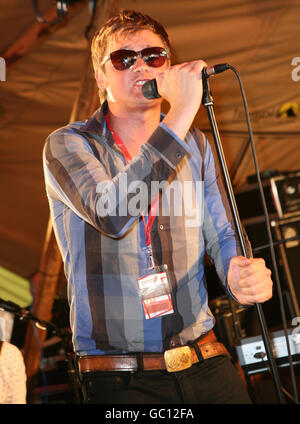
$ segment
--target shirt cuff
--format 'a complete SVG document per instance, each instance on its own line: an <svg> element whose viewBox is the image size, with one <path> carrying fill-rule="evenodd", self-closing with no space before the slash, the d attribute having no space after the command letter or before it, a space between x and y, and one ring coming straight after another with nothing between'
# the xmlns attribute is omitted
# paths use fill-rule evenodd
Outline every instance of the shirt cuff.
<svg viewBox="0 0 300 424"><path fill-rule="evenodd" d="M239 305L240 303L232 293L228 283L227 277L226 276L225 287L227 292Z"/></svg>

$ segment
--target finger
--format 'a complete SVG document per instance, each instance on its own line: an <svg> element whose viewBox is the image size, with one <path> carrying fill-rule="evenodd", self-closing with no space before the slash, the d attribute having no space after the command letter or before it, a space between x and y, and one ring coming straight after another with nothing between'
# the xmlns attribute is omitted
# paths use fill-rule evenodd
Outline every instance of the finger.
<svg viewBox="0 0 300 424"><path fill-rule="evenodd" d="M252 303L260 303L264 302L268 300L272 297L272 281L267 282L269 283L243 287L241 288L241 292L243 297L247 302Z"/></svg>
<svg viewBox="0 0 300 424"><path fill-rule="evenodd" d="M194 61L189 62L185 62L173 66L172 69L175 72L182 72L180 71L196 74L198 78L202 77L202 69L208 65L203 61L201 60L196 60Z"/></svg>
<svg viewBox="0 0 300 424"><path fill-rule="evenodd" d="M191 61L191 65L193 69L197 72L199 72L199 73L202 78L202 72L203 68L208 67L207 63L202 60L197 60L192 62Z"/></svg>
<svg viewBox="0 0 300 424"><path fill-rule="evenodd" d="M261 270L252 270L248 268L242 268L240 272L240 283L243 287L256 286L272 281L271 278L271 271L267 268L265 268Z"/></svg>
<svg viewBox="0 0 300 424"><path fill-rule="evenodd" d="M265 276L260 277L262 278L256 279L250 278L240 281L240 285L242 293L249 299L253 301L260 301L264 298L264 301L268 299L272 296L273 283L269 275Z"/></svg>
<svg viewBox="0 0 300 424"><path fill-rule="evenodd" d="M245 295L245 297L247 300L247 302L254 303L262 303L268 301L272 296L272 289L267 289L262 291L253 293L251 294Z"/></svg>
<svg viewBox="0 0 300 424"><path fill-rule="evenodd" d="M237 257L233 257L231 260L232 265L235 265L241 267L246 267L250 265L253 261L253 258L250 258L250 259L243 256L235 256Z"/></svg>
<svg viewBox="0 0 300 424"><path fill-rule="evenodd" d="M267 267L266 268L265 261L261 258L256 258L251 260L250 260L249 264L244 266L242 266L242 270L240 271L240 275L242 278L246 278L248 276L257 274L256 275L261 278L266 276L270 276L271 272Z"/></svg>

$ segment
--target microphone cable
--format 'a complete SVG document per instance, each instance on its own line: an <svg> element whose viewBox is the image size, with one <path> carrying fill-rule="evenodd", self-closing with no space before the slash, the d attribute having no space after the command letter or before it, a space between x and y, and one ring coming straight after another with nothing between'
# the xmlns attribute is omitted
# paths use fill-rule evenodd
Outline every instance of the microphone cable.
<svg viewBox="0 0 300 424"><path fill-rule="evenodd" d="M299 400L293 364L288 335L287 323L283 300L282 292L279 280L279 274L277 265L272 234L270 225L269 220L269 216L266 204L265 197L261 180L255 146L248 108L246 97L242 82L239 74L237 70L232 66L228 64L228 69L232 70L235 74L238 80L243 101L244 108L248 129L252 151L252 153L258 184L260 196L264 214L265 219L266 227L270 250L272 262L274 269L274 277L278 293L280 308L287 348L290 368L291 374L292 384L294 395L294 402L299 405Z"/></svg>

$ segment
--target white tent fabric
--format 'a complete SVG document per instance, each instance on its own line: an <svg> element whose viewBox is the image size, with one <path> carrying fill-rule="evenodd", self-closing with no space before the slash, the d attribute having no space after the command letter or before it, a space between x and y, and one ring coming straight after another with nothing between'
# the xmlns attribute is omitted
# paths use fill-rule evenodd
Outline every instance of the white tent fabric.
<svg viewBox="0 0 300 424"><path fill-rule="evenodd" d="M165 25L174 48L174 63L202 58L210 65L227 62L239 71L246 92L255 140L260 170L276 169L280 171L299 170L300 153L300 128L299 121L300 87L298 63L300 30L299 26L300 0L232 0L228 1L214 0L207 2L199 0L119 0L114 3L117 8L135 9L151 15ZM45 139L49 133L68 122L84 70L85 60L88 44L84 34L90 19L90 9L87 3L83 8L74 11L66 23L39 42L35 49L7 68L6 82L0 82L0 189L1 197L0 220L0 266L27 278L37 270L42 250L49 214L47 199L45 193L42 166L42 150ZM215 103L215 112L229 169L233 169L242 148L248 139L242 100L237 81L233 72L229 71L209 79ZM31 0L0 0L0 48L3 53L35 20ZM236 190L245 184L246 177L255 172L249 148L233 181ZM202 106L195 122L211 136L207 116ZM41 11L45 11L55 2L44 0L39 2ZM290 110L292 116L279 112L283 107Z"/></svg>

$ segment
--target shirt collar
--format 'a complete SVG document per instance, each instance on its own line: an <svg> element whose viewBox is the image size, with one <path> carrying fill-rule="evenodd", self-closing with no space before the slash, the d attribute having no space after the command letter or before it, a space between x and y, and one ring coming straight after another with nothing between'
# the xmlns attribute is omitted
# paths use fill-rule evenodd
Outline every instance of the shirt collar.
<svg viewBox="0 0 300 424"><path fill-rule="evenodd" d="M96 110L90 118L86 120L84 124L78 131L81 133L89 133L92 137L97 135L106 138L107 143L118 151L120 151L119 147L115 143L111 132L110 131L106 122L105 116L108 111L108 103L106 99L101 106L101 107ZM160 118L161 122L165 115L162 112Z"/></svg>
<svg viewBox="0 0 300 424"><path fill-rule="evenodd" d="M79 133L85 133L92 137L96 139L96 136L105 137L106 141L110 146L119 150L119 148L115 145L113 137L108 127L105 119L105 115L108 110L108 104L106 100L105 100L101 107L96 110L90 118L86 120L84 124L78 129Z"/></svg>
<svg viewBox="0 0 300 424"><path fill-rule="evenodd" d="M80 131L85 132L94 133L100 135L105 135L105 134L107 130L107 125L105 119L105 114L107 113L108 109L108 104L106 100L101 106L101 107L97 109L89 119L85 121L84 125L80 128Z"/></svg>

